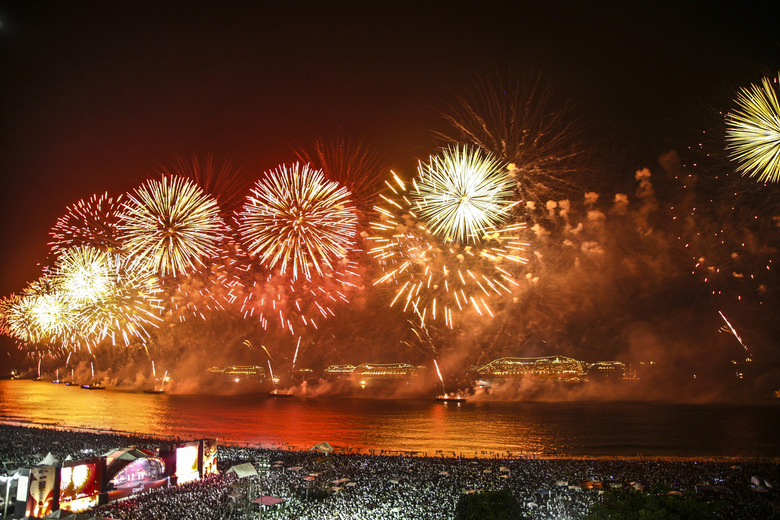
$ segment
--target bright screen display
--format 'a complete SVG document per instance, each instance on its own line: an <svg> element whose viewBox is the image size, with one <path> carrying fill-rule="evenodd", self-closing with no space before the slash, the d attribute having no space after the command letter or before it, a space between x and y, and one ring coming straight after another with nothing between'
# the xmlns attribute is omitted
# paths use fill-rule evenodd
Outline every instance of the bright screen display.
<svg viewBox="0 0 780 520"><path fill-rule="evenodd" d="M93 462L71 466L62 467L60 471L60 508L74 511L80 511L96 505L97 494L95 488L96 466Z"/></svg>
<svg viewBox="0 0 780 520"><path fill-rule="evenodd" d="M95 464L82 464L74 466L66 467L61 468L60 477L60 502L67 501L72 501L81 498L94 495Z"/></svg>
<svg viewBox="0 0 780 520"><path fill-rule="evenodd" d="M155 457L148 457L146 458L140 458L133 461L119 471L114 478L111 479L110 483L114 489L121 489L137 487L140 483L160 480L164 478L164 471L165 465L161 458Z"/></svg>
<svg viewBox="0 0 780 520"><path fill-rule="evenodd" d="M202 441L203 449L203 477L217 473L217 460L216 456L217 452L217 439L205 439Z"/></svg>
<svg viewBox="0 0 780 520"><path fill-rule="evenodd" d="M198 467L199 446L195 444L182 446L176 448L176 474L178 484L191 481L196 480L200 477Z"/></svg>

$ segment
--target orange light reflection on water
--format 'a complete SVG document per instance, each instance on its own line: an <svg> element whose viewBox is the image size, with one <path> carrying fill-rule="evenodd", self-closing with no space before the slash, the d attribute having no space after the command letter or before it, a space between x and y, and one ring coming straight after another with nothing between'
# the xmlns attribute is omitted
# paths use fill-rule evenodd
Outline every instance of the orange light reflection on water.
<svg viewBox="0 0 780 520"><path fill-rule="evenodd" d="M188 396L105 390L95 391L44 382L2 380L0 384L0 421L57 425L64 428L81 428L174 436L186 439L209 438L280 448L308 449L323 440L338 448L363 451L410 452L464 456L531 453L583 455L734 456L777 457L780 452L780 403L738 404L706 404L619 402L440 402L433 399L395 400L344 398L270 398L266 394L223 396Z"/></svg>
<svg viewBox="0 0 780 520"><path fill-rule="evenodd" d="M355 399L275 399L260 395L224 396L183 396L107 390L88 390L45 382L19 381L0 381L0 416L5 419L71 428L82 428L185 437L214 437L238 442L306 449L321 441L361 451L410 451L433 454L438 452L467 454L486 450L497 452L537 452L550 450L534 432L534 422L530 417L520 425L513 419L509 425L503 418L502 410L492 411L490 406L476 405L481 408L476 414L473 406L422 400L400 401Z"/></svg>

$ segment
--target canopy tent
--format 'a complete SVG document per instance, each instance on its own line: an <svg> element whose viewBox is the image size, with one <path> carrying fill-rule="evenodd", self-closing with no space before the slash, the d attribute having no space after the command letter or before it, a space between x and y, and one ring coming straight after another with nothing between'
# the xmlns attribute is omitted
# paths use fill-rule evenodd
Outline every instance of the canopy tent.
<svg viewBox="0 0 780 520"><path fill-rule="evenodd" d="M328 454L332 453L334 450L332 446L327 442L321 442L316 444L309 450L311 451L315 451L313 450L319 451L323 453Z"/></svg>
<svg viewBox="0 0 780 520"><path fill-rule="evenodd" d="M109 481L117 475L126 467L136 461L142 461L142 459L149 459L151 465L156 456L150 451L133 447L124 447L126 448L114 449L102 455L106 458L106 465L105 476ZM157 458L159 466L159 474L162 475L162 461Z"/></svg>
<svg viewBox="0 0 780 520"><path fill-rule="evenodd" d="M46 456L39 462L37 464L38 466L51 465L56 464L58 461L52 454L51 452L48 452Z"/></svg>
<svg viewBox="0 0 780 520"><path fill-rule="evenodd" d="M143 450L133 447L128 447L126 448L114 449L102 455L107 457L106 465L111 465L115 460L128 461L133 461L140 458L146 458L154 455L153 453L147 450Z"/></svg>
<svg viewBox="0 0 780 520"><path fill-rule="evenodd" d="M260 505L267 506L274 506L285 502L285 499L280 498L272 496L265 495L255 499L254 502Z"/></svg>
<svg viewBox="0 0 780 520"><path fill-rule="evenodd" d="M228 471L228 473L232 472L236 474L238 478L242 478L250 476L257 476L258 474L255 468L252 464L247 462L242 464L232 466Z"/></svg>

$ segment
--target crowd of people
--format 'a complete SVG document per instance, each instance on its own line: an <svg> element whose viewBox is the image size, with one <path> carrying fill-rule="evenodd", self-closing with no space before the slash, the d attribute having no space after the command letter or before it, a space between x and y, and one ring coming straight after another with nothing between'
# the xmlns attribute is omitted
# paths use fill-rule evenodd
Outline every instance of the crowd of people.
<svg viewBox="0 0 780 520"><path fill-rule="evenodd" d="M253 517L314 520L363 518L436 520L453 518L457 503L464 494L506 489L514 495L530 518L542 519L583 518L604 494L616 489L635 489L644 492L686 494L717 503L721 518L758 519L778 517L780 466L775 461L728 460L540 458L502 458L426 457L378 454L324 453L317 451L298 451L220 444L217 454L219 474L194 482L137 495L129 499L100 506L92 512L101 517L129 520L224 519ZM161 439L128 435L73 432L0 425L0 452L6 472L12 467L34 464L48 452L62 460L69 455L76 460L128 445L151 448L161 445ZM259 511L254 499L264 495L284 499L280 504ZM240 476L229 469L247 463L260 470L258 476Z"/></svg>

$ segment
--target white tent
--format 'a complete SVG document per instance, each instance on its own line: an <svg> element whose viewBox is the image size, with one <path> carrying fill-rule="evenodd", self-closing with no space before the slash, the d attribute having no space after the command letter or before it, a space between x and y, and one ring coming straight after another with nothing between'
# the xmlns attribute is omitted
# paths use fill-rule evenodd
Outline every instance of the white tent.
<svg viewBox="0 0 780 520"><path fill-rule="evenodd" d="M59 461L51 454L53 453L49 452L44 459L40 461L37 465L39 466L50 465L56 464Z"/></svg>
<svg viewBox="0 0 780 520"><path fill-rule="evenodd" d="M317 450L327 454L332 453L334 450L332 446L327 442L320 442L312 447L310 451Z"/></svg>
<svg viewBox="0 0 780 520"><path fill-rule="evenodd" d="M228 471L228 473L233 472L239 477L237 478L243 478L249 476L257 476L257 472L254 466L250 463L244 463L238 465L232 466Z"/></svg>

